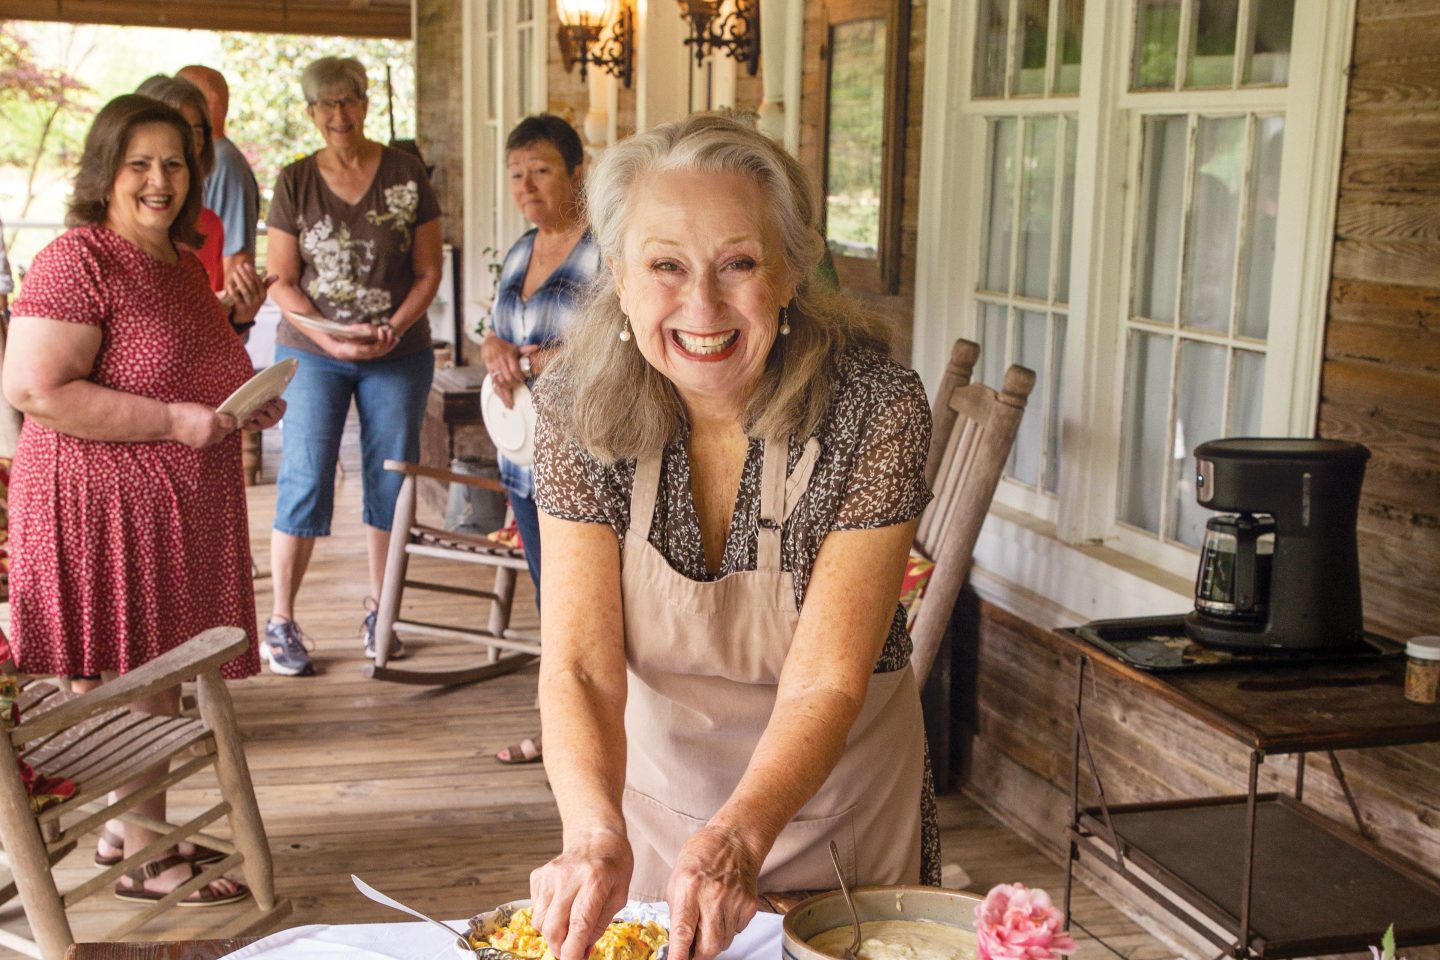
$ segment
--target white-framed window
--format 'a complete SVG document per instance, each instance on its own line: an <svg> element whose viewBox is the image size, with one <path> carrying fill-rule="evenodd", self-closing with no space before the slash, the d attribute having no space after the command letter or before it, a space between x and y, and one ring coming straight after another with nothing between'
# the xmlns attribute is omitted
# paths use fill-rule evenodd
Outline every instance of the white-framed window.
<svg viewBox="0 0 1440 960"><path fill-rule="evenodd" d="M1105 547L1131 567L1138 561L1171 587L1194 574L1197 544L1208 512L1195 503L1190 464L1193 447L1217 436L1313 434L1353 0L958 0L949 19L934 20L926 49L941 54L927 65L926 154L922 161L920 246L914 360L929 384L937 384L950 341L963 335L982 343L981 379L997 387L1008 363L1028 365L1040 375L996 500L1007 517L1091 562ZM1016 556L1009 573L1036 595L1055 598L1057 568Z"/></svg>
<svg viewBox="0 0 1440 960"><path fill-rule="evenodd" d="M547 5L541 0L482 0L464 5L463 65L465 110L465 243L464 260L466 323L473 327L478 311L487 311L494 294L492 263L498 261L528 226L509 198L504 152L505 137L522 117L546 110Z"/></svg>

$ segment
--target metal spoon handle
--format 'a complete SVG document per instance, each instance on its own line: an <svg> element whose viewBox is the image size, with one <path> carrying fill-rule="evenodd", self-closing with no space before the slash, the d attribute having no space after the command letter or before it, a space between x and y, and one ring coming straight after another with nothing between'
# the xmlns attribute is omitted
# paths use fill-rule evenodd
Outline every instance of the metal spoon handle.
<svg viewBox="0 0 1440 960"><path fill-rule="evenodd" d="M365 896L373 901L431 923L445 930L452 936L468 951L473 950L466 937L447 924L426 915L380 892L369 885L353 874L350 878L358 890Z"/></svg>
<svg viewBox="0 0 1440 960"><path fill-rule="evenodd" d="M861 926L853 899L848 888L840 861L837 844L833 839L829 844L829 850L837 875L844 899L851 915L854 934L851 945L846 952L848 957L854 958L862 940Z"/></svg>

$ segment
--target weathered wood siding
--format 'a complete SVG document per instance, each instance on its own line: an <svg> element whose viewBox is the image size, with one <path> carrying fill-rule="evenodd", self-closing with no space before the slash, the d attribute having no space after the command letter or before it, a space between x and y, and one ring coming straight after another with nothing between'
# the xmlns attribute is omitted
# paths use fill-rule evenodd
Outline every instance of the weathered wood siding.
<svg viewBox="0 0 1440 960"><path fill-rule="evenodd" d="M1440 54L1440 3L1433 0L1359 0L1341 179L1320 414L1320 435L1358 440L1372 449L1362 505L1360 532L1367 620L1372 628L1399 637L1440 631L1440 372Z"/></svg>
<svg viewBox="0 0 1440 960"><path fill-rule="evenodd" d="M1368 627L1398 637L1440 630L1440 233L1440 0L1359 0L1341 176L1318 435L1362 441L1373 451L1364 490L1359 536ZM993 608L982 608L977 649L959 651L978 663L976 694L967 709L974 736L968 791L1058 853L1063 843L1071 752L1069 708L1074 696L1075 662L1042 630ZM1123 801L1244 792L1247 756L1239 745L1102 675L1087 687L1087 726L1110 799ZM1380 844L1440 877L1440 744L1340 754L1367 826ZM1341 823L1351 819L1324 757L1311 757L1306 798ZM1288 789L1295 777L1295 758L1271 758L1262 766L1262 789Z"/></svg>

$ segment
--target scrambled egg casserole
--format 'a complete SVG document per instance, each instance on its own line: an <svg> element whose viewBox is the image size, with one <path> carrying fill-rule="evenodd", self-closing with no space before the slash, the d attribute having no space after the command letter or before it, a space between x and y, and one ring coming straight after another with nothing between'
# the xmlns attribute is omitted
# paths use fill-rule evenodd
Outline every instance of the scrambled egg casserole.
<svg viewBox="0 0 1440 960"><path fill-rule="evenodd" d="M655 922L617 921L610 924L592 949L588 960L650 960L668 940L667 931ZM531 921L531 911L529 907L518 910L511 918L507 925L498 929L487 938L477 938L473 933L469 939L475 950L492 947L511 953L525 960L555 960L555 956Z"/></svg>

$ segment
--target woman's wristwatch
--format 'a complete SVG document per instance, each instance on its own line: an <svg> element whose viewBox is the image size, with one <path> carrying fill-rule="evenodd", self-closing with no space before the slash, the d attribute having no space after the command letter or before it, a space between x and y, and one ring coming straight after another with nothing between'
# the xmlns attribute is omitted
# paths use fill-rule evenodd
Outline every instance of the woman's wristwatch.
<svg viewBox="0 0 1440 960"><path fill-rule="evenodd" d="M528 378L532 376L533 370L533 366L531 356L527 354L520 357L518 363L519 368L523 375Z"/></svg>

